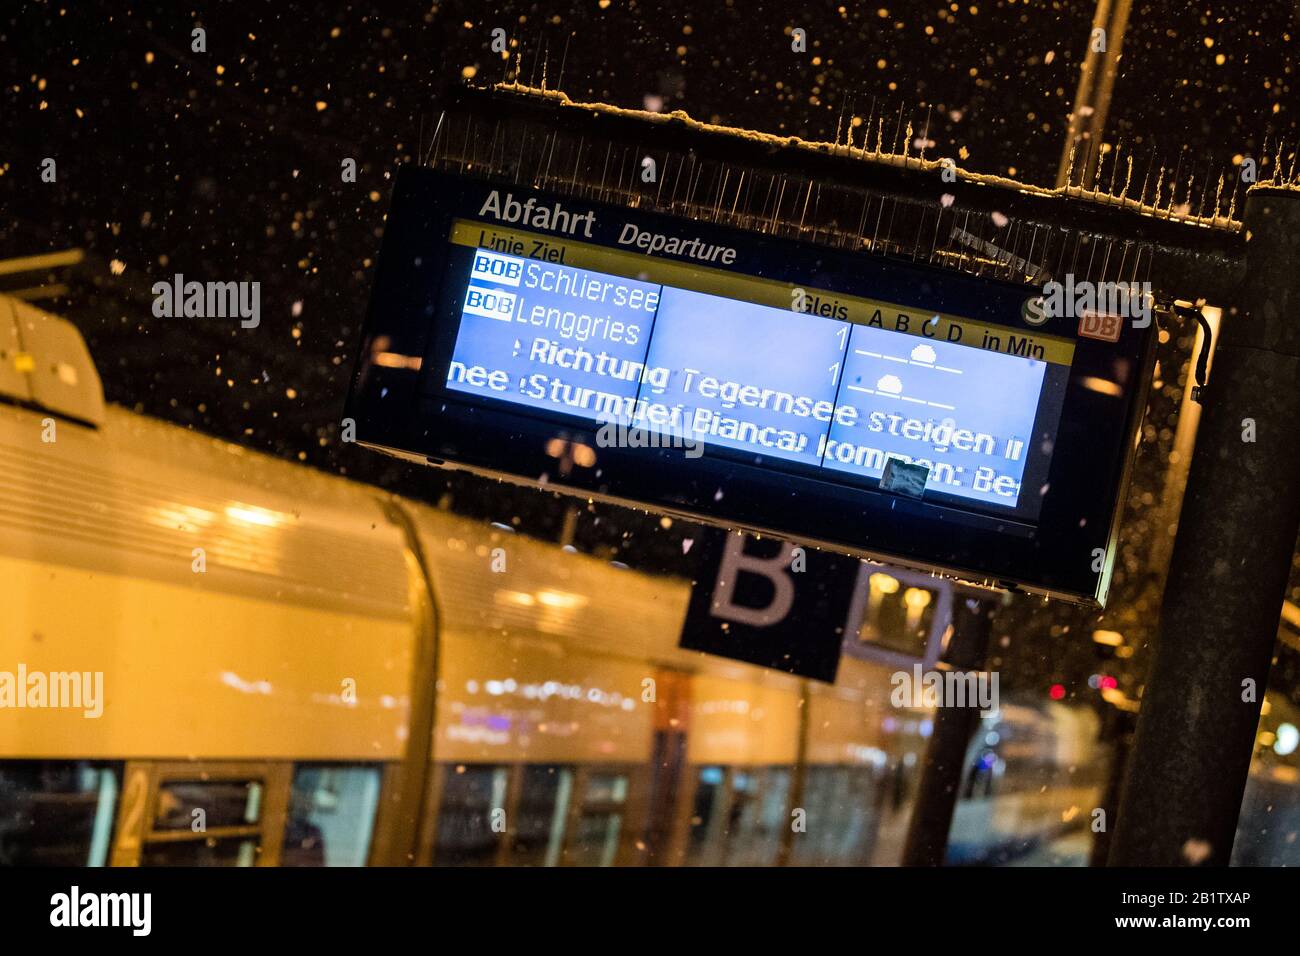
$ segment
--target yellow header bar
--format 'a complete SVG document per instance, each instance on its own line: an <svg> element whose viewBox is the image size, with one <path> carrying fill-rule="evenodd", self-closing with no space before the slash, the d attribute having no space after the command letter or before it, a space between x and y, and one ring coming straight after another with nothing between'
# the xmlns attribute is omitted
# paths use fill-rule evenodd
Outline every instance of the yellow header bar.
<svg viewBox="0 0 1300 956"><path fill-rule="evenodd" d="M706 266L690 264L580 241L462 219L455 219L449 240L454 244L477 248L619 276L888 330L1068 366L1072 361L1075 343L1066 339L977 322L961 316L929 312L889 302L806 287Z"/></svg>

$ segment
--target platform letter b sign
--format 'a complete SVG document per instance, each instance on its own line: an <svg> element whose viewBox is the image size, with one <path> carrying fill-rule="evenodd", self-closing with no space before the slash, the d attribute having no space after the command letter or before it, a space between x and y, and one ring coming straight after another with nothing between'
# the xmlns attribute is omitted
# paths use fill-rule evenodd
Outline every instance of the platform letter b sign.
<svg viewBox="0 0 1300 956"><path fill-rule="evenodd" d="M794 546L788 542L782 542L780 551L775 557L763 558L746 553L745 544L748 539L741 535L728 535L714 590L711 612L713 616L754 627L768 627L782 622L793 607L795 594L794 585L789 573ZM735 603L737 578L742 573L761 575L770 580L773 591L770 602L764 607L752 607Z"/></svg>
<svg viewBox="0 0 1300 956"><path fill-rule="evenodd" d="M760 539L710 529L694 553L700 561L693 574L695 581L679 644L683 647L833 683L838 665L843 629L859 561L831 555L769 537Z"/></svg>

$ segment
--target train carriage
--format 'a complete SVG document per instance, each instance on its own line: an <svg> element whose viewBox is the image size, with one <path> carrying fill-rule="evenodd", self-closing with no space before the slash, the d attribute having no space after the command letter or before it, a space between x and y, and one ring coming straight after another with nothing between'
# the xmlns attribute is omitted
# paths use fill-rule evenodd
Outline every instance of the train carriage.
<svg viewBox="0 0 1300 956"><path fill-rule="evenodd" d="M689 584L642 574L104 404L90 356L73 326L16 299L0 299L7 362L28 369L0 383L0 593L7 611L0 626L0 670L103 677L97 717L75 708L16 707L0 712L0 862L116 864L739 864L869 862L883 806L896 829L901 805L881 798L903 734L883 731L884 671L850 659L833 689L676 647ZM799 809L815 838L793 844L789 822ZM912 751L921 745L919 718L909 721Z"/></svg>

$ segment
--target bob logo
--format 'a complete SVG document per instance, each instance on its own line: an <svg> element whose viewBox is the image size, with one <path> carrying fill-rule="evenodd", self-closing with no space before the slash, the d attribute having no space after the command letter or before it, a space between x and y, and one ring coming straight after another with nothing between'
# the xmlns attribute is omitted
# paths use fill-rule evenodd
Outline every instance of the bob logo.
<svg viewBox="0 0 1300 956"><path fill-rule="evenodd" d="M1092 311L1086 311L1081 314L1078 330L1080 336L1111 343L1117 342L1120 336L1124 319L1117 315Z"/></svg>

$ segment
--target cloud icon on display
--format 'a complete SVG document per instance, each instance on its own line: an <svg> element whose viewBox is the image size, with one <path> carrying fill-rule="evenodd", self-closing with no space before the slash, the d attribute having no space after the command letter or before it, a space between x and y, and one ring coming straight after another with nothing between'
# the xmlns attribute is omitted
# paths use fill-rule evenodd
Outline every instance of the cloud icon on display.
<svg viewBox="0 0 1300 956"><path fill-rule="evenodd" d="M901 394L903 387L900 379L894 375L885 375L879 379L876 387L878 391L896 395Z"/></svg>
<svg viewBox="0 0 1300 956"><path fill-rule="evenodd" d="M933 364L937 359L937 354L933 347L923 343L916 346L911 353L911 359L915 361L927 364Z"/></svg>

